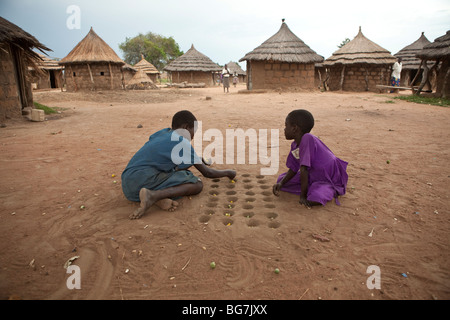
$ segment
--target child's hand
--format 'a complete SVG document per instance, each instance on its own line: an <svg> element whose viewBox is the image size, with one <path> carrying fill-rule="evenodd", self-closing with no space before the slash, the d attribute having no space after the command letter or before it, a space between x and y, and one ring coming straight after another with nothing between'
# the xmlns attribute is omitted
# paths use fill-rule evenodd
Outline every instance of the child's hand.
<svg viewBox="0 0 450 320"><path fill-rule="evenodd" d="M278 184L274 184L273 187L273 193L275 196L279 196L279 193L282 186L280 183L276 183Z"/></svg>
<svg viewBox="0 0 450 320"><path fill-rule="evenodd" d="M306 197L300 196L300 198L299 203L310 209L312 205L311 202L306 199Z"/></svg>
<svg viewBox="0 0 450 320"><path fill-rule="evenodd" d="M236 175L236 171L234 170L227 170L226 175L230 180L233 180L234 179Z"/></svg>

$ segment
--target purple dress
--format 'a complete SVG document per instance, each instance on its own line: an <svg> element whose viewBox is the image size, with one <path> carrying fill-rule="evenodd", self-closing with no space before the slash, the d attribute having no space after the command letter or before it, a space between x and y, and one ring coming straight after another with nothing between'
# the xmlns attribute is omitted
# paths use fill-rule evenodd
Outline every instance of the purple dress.
<svg viewBox="0 0 450 320"><path fill-rule="evenodd" d="M337 205L338 203L337 196L345 194L348 177L346 170L348 163L336 157L328 147L317 137L309 133L303 135L299 147L294 140L291 145L291 151L287 158L286 164L288 168L297 173L294 177L281 188L281 190L299 195L301 194L300 179L300 172L299 170L301 166L307 166L309 175L308 184L307 200L317 202L324 205L335 197ZM285 172L278 177L277 182L279 182L286 174Z"/></svg>

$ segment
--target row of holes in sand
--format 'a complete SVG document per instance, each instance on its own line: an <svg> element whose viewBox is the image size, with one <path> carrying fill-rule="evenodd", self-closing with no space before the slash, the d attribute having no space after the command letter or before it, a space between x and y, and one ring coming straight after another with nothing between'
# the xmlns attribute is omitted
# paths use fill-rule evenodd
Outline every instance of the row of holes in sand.
<svg viewBox="0 0 450 320"><path fill-rule="evenodd" d="M236 187L236 183L231 183L227 182L226 186L229 190L225 192L227 202L221 206L219 204L219 198L222 193L223 192L218 190L221 179L213 179L214 184L211 187L209 200L206 206L208 207L199 219L200 223L208 223L212 216L215 215L217 210L221 211L224 216L222 219L222 223L226 226L231 226L234 222L233 216L235 216L234 210L239 199L237 196L238 192L234 190ZM255 214L254 210L254 202L256 201L255 194L252 190L254 186L251 183L252 181L249 174L244 174L241 181L244 183L243 188L248 191L245 192L244 205L242 205L243 213L242 211L241 216L245 217L247 226L254 227L261 225L261 221L254 218ZM265 197L262 198L264 208L269 209L269 211L264 213L265 217L270 220L267 225L271 228L277 228L281 225L279 222L274 220L278 217L277 213L272 210L276 208L276 206L269 202L273 202L273 196L272 191L266 189L272 188L264 178L264 176L259 175L256 176L258 185L262 190L261 194Z"/></svg>

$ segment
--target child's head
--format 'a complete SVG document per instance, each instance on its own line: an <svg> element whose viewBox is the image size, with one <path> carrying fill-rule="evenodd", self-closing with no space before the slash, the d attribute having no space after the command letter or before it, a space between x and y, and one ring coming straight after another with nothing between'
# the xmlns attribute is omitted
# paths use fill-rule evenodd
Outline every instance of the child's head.
<svg viewBox="0 0 450 320"><path fill-rule="evenodd" d="M195 130L195 124L197 120L196 118L190 111L186 110L183 110L178 112L173 116L172 121L172 130L183 129L187 130L190 134L191 136L191 140L194 136Z"/></svg>
<svg viewBox="0 0 450 320"><path fill-rule="evenodd" d="M286 118L285 126L285 135L287 139L294 139L299 133L302 134L309 133L314 126L314 118L312 114L308 111L303 109L297 109L299 110L294 110L290 112Z"/></svg>

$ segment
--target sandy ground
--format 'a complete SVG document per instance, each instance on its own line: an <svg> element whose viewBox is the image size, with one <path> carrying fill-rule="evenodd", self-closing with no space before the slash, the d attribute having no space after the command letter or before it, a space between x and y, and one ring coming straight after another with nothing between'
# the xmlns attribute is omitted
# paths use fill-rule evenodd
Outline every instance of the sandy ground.
<svg viewBox="0 0 450 320"><path fill-rule="evenodd" d="M101 92L82 95L55 91L34 93L35 101L64 110L41 123L10 119L0 131L0 298L43 299L434 299L450 299L450 223L449 219L450 145L450 109L441 107L414 104L392 99L393 95L366 93L286 93L238 94L234 87L228 95L217 87L206 89L163 90L147 92ZM312 132L323 140L337 156L349 162L348 194L340 198L341 207L332 202L309 210L299 205L296 196L284 193L278 199L270 193L277 175L259 177L263 164L219 164L215 168L234 168L239 172L235 184L224 178L215 181L203 178L204 188L200 195L183 199L177 211L167 212L154 207L140 220L129 220L128 216L139 205L125 199L121 190L120 175L131 157L155 131L170 126L171 117L177 110L190 109L203 123L203 129L216 128L225 134L226 129L280 129L278 174L285 172L285 161L290 144L283 136L284 121L289 110L306 107L315 116L316 124ZM68 289L67 281L70 276L62 266L73 256L80 256L71 263L79 267L81 289ZM380 267L380 289L368 289L368 266ZM314 238L312 234L319 234L331 240L325 243ZM209 268L212 261L216 263L216 269Z"/></svg>

